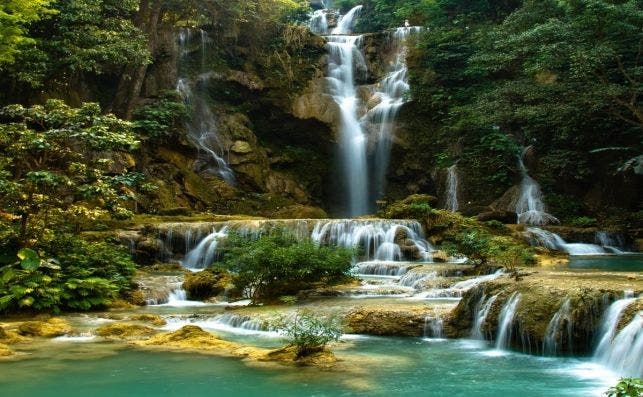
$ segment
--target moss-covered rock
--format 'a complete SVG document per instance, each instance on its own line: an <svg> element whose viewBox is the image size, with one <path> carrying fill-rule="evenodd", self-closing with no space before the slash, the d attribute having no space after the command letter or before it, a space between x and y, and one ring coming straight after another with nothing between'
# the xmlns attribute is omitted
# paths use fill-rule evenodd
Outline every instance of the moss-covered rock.
<svg viewBox="0 0 643 397"><path fill-rule="evenodd" d="M50 338L64 335L70 333L72 329L71 325L65 320L58 318L51 318L45 321L30 321L22 323L18 327L18 333L23 336L29 336Z"/></svg>
<svg viewBox="0 0 643 397"><path fill-rule="evenodd" d="M389 205L377 214L381 217L389 219L416 219L420 220L425 218L431 212L431 207L437 203L437 199L436 197L424 194L414 194L400 201L395 202Z"/></svg>
<svg viewBox="0 0 643 397"><path fill-rule="evenodd" d="M11 344L22 343L30 340L27 338L22 336L17 332L13 330L7 330L0 326L0 343L7 345L13 345Z"/></svg>
<svg viewBox="0 0 643 397"><path fill-rule="evenodd" d="M206 269L206 270L194 273L187 274L182 285L183 289L186 291L189 298L195 300L205 300L209 298L217 296L224 292L226 288L231 282L231 277L226 273L220 272L216 272Z"/></svg>
<svg viewBox="0 0 643 397"><path fill-rule="evenodd" d="M270 351L264 357L260 358L260 361L272 361L284 364L303 366L313 366L323 368L332 368L337 361L336 356L329 350L324 348L302 356L298 354L298 348L295 346L289 345L282 348Z"/></svg>
<svg viewBox="0 0 643 397"><path fill-rule="evenodd" d="M15 354L7 345L3 344L0 343L0 357L6 357L11 356Z"/></svg>
<svg viewBox="0 0 643 397"><path fill-rule="evenodd" d="M345 317L346 331L350 333L376 335L399 336L422 336L424 331L425 319L427 314L427 310L415 309L407 309L401 308L397 309L387 308L380 309L359 307L350 311Z"/></svg>
<svg viewBox="0 0 643 397"><path fill-rule="evenodd" d="M112 324L105 325L96 329L95 333L99 336L111 339L140 339L157 333L157 330L143 325L127 323L114 323Z"/></svg>
<svg viewBox="0 0 643 397"><path fill-rule="evenodd" d="M131 317L130 318L131 321L139 321L149 323L156 326L163 326L167 324L166 320L159 316L160 315L148 314L142 314L138 315L135 315Z"/></svg>

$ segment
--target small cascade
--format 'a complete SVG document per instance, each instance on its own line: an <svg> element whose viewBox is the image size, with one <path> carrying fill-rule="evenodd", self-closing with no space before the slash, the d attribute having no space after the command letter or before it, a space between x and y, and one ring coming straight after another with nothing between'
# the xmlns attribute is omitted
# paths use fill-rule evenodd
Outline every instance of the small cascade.
<svg viewBox="0 0 643 397"><path fill-rule="evenodd" d="M595 243L603 247L603 248L611 253L618 254L625 254L626 246L625 240L622 234L605 231L598 231L595 235Z"/></svg>
<svg viewBox="0 0 643 397"><path fill-rule="evenodd" d="M251 331L265 331L267 330L262 321L245 315L240 315L232 313L226 313L222 315L215 318L215 321L233 328L238 328Z"/></svg>
<svg viewBox="0 0 643 397"><path fill-rule="evenodd" d="M429 338L433 338L440 339L444 338L444 322L443 318L439 315L433 316L427 316L425 319L424 332L423 330L424 337Z"/></svg>
<svg viewBox="0 0 643 397"><path fill-rule="evenodd" d="M446 191L446 195L445 208L450 211L454 212L458 211L459 207L458 194L459 184L457 170L457 164L455 164L448 168L447 168Z"/></svg>
<svg viewBox="0 0 643 397"><path fill-rule="evenodd" d="M399 281L399 285L413 288L419 290L423 289L427 281L432 280L437 278L437 272L424 273L422 272L414 272L410 273L407 273L401 277Z"/></svg>
<svg viewBox="0 0 643 397"><path fill-rule="evenodd" d="M622 375L635 376L643 376L643 365L640 359L643 355L643 313L637 313L628 325L618 332L618 325L625 310L637 299L633 297L632 291L626 291L624 298L616 301L609 306L604 315L600 329L600 339L594 354L594 360L614 370Z"/></svg>
<svg viewBox="0 0 643 397"><path fill-rule="evenodd" d="M502 269L492 274L484 275L458 282L445 289L434 289L422 293L421 296L428 298L458 298L463 297L464 293L484 282L490 281L500 277L503 273Z"/></svg>
<svg viewBox="0 0 643 397"><path fill-rule="evenodd" d="M319 10L315 10L310 17L309 28L313 34L326 35L329 33L328 19L327 15L328 11L327 9L321 9Z"/></svg>
<svg viewBox="0 0 643 397"><path fill-rule="evenodd" d="M498 321L498 331L496 341L496 349L501 350L505 350L508 348L511 341L514 318L519 303L521 298L521 293L514 292L510 297L502 308Z"/></svg>
<svg viewBox="0 0 643 397"><path fill-rule="evenodd" d="M169 294L167 302L157 305L160 306L181 307L198 306L202 306L207 304L200 301L192 301L187 299L187 292L182 288L180 282Z"/></svg>
<svg viewBox="0 0 643 397"><path fill-rule="evenodd" d="M388 262L380 261L371 261L367 262L360 262L355 267L355 274L362 276L369 276L392 277L399 277L407 273L408 271L413 265L409 263Z"/></svg>
<svg viewBox="0 0 643 397"><path fill-rule="evenodd" d="M358 17L362 9L362 5L358 5L353 8L346 14L340 17L336 27L332 30L331 35L346 35L351 34L355 23L356 18Z"/></svg>
<svg viewBox="0 0 643 397"><path fill-rule="evenodd" d="M476 306L474 321L471 332L472 339L481 340L485 340L485 336L483 330L484 325L487 317L492 307L498 296L499 295L494 295L486 299L486 295L483 294L482 297Z"/></svg>
<svg viewBox="0 0 643 397"><path fill-rule="evenodd" d="M567 340L566 342L568 353L570 353L573 345L572 339L573 335L573 320L571 310L571 299L567 297L559 309L551 319L545 332L543 350L544 354L551 355L559 354L562 350L565 335Z"/></svg>
<svg viewBox="0 0 643 397"><path fill-rule="evenodd" d="M363 122L379 127L374 133L376 137L376 145L374 161L374 185L375 201L385 195L386 179L394 135L394 123L399 110L408 100L408 95L410 88L408 81L408 69L406 63L406 58L408 50L407 43L409 37L421 31L421 27L400 27L391 33L389 39L394 59L388 66L385 77L377 85L377 90L373 96L378 102L363 118Z"/></svg>
<svg viewBox="0 0 643 397"><path fill-rule="evenodd" d="M218 252L217 251L218 244L220 240L226 238L228 235L228 226L224 226L219 230L215 230L210 234L200 241L196 247L187 253L182 263L183 266L189 269L198 270L206 268L216 260Z"/></svg>
<svg viewBox="0 0 643 397"><path fill-rule="evenodd" d="M211 171L219 176L229 184L234 184L235 180L233 172L223 157L225 150L218 134L216 120L202 91L207 75L203 74L195 84L186 78L179 78L177 83L176 88L191 112L190 120L186 123L187 135L192 144L205 156L199 159L208 166L212 163L214 167ZM186 28L179 32L179 45L180 63L189 53L188 47L193 38L192 29ZM205 61L207 57L207 44L209 40L205 31L201 30L199 36L200 43L201 73L205 73Z"/></svg>
<svg viewBox="0 0 643 397"><path fill-rule="evenodd" d="M311 239L318 244L351 248L361 248L361 254L366 261L376 260L381 261L394 261L399 260L405 255L412 256L412 259L421 259L425 261L430 261L433 248L423 237L422 227L417 221L393 220L339 220L320 221L316 224L311 234Z"/></svg>
<svg viewBox="0 0 643 397"><path fill-rule="evenodd" d="M539 184L528 174L528 170L524 163L524 157L532 147L526 147L519 158L519 166L522 176L522 180L520 188L520 194L515 204L515 210L517 214L519 223L538 226L553 223L559 223L558 219L546 212L546 208L543 200L543 196Z"/></svg>
<svg viewBox="0 0 643 397"><path fill-rule="evenodd" d="M540 246L555 250L565 251L571 255L594 255L608 253L605 249L599 245L582 243L568 243L558 235L552 232L538 228L532 227L526 229L525 235L532 246Z"/></svg>

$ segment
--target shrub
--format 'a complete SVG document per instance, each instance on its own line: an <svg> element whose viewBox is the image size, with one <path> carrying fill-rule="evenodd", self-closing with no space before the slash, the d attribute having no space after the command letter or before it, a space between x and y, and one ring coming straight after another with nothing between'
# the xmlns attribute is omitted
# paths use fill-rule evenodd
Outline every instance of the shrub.
<svg viewBox="0 0 643 397"><path fill-rule="evenodd" d="M254 300L275 298L285 295L292 295L303 289L311 287L313 283L333 284L345 279L350 272L353 250L336 247L318 247L310 241L298 241L293 237L284 232L278 232L270 236L263 236L255 240L250 240L237 235L231 235L224 244L221 266L234 274L234 284L248 297Z"/></svg>
<svg viewBox="0 0 643 397"><path fill-rule="evenodd" d="M326 345L330 342L339 340L342 334L342 327L341 320L336 316L321 316L311 310L303 309L298 311L293 317L287 316L279 319L276 326L288 339L290 344L297 348L297 357L303 357L323 350Z"/></svg>
<svg viewBox="0 0 643 397"><path fill-rule="evenodd" d="M579 216L581 217L574 218L569 222L571 226L580 227L592 227L597 225L597 220L594 218L583 216Z"/></svg>
<svg viewBox="0 0 643 397"><path fill-rule="evenodd" d="M643 393L643 381L639 378L621 378L617 384L609 389L605 394L610 397L640 397Z"/></svg>

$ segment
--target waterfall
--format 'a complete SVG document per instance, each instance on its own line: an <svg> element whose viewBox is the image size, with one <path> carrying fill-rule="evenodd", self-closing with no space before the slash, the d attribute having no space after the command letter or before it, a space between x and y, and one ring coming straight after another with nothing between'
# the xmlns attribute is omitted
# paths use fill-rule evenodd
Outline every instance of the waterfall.
<svg viewBox="0 0 643 397"><path fill-rule="evenodd" d="M435 289L422 293L422 297L433 298L446 297L457 298L462 297L464 293L484 282L490 281L500 277L503 273L502 268L494 273L476 277L455 283L448 288L444 289Z"/></svg>
<svg viewBox="0 0 643 397"><path fill-rule="evenodd" d="M363 276L400 277L407 273L409 269L412 265L408 264L402 264L394 262L372 261L367 262L361 262L356 265L356 273Z"/></svg>
<svg viewBox="0 0 643 397"><path fill-rule="evenodd" d="M198 245L187 254L182 262L183 266L189 269L204 269L213 263L217 256L217 248L220 240L228 236L228 227L225 226L219 230L215 230L210 234L200 241Z"/></svg>
<svg viewBox="0 0 643 397"><path fill-rule="evenodd" d="M485 338L483 331L483 328L487 317L498 295L494 295L487 299L483 293L482 297L476 306L474 321L472 328L471 335L472 338L478 340L484 340Z"/></svg>
<svg viewBox="0 0 643 397"><path fill-rule="evenodd" d="M438 338L440 339L444 338L444 331L443 327L444 325L444 321L440 315L436 314L435 316L429 316L425 317L424 332L423 330L424 337Z"/></svg>
<svg viewBox="0 0 643 397"><path fill-rule="evenodd" d="M362 38L361 36L327 36L327 44L329 55L329 87L335 101L339 106L341 115L340 136L340 149L342 161L342 165L348 196L348 212L350 216L362 215L368 212L368 194L367 141L357 115L358 107L358 101L354 81L354 71L358 64L365 66L364 60L359 48Z"/></svg>
<svg viewBox="0 0 643 397"><path fill-rule="evenodd" d="M399 281L399 285L404 286L411 287L417 290L422 290L426 282L426 281L436 279L438 274L435 272L426 273L418 272L413 273L407 273L401 277Z"/></svg>
<svg viewBox="0 0 643 397"><path fill-rule="evenodd" d="M626 249L626 245L625 240L622 234L606 231L598 231L595 235L595 242L604 248L612 253L617 254L625 254L624 249Z"/></svg>
<svg viewBox="0 0 643 397"><path fill-rule="evenodd" d="M233 185L235 181L233 172L223 157L225 150L218 134L216 120L205 97L202 92L205 76L195 84L183 77L178 79L176 88L191 112L190 119L186 124L187 136L191 143L205 155L204 163L208 164L213 163L214 167L211 171L219 176L229 184ZM179 45L180 63L188 53L188 45L193 36L190 27L180 30L179 37ZM209 40L205 31L200 30L201 72L205 73L205 61L207 57L207 41ZM192 88L192 84L196 85L196 89Z"/></svg>
<svg viewBox="0 0 643 397"><path fill-rule="evenodd" d="M344 35L351 34L356 19L359 15L362 9L362 5L358 5L353 8L346 14L340 17L336 27L332 30L331 35Z"/></svg>
<svg viewBox="0 0 643 397"><path fill-rule="evenodd" d="M393 261L400 260L403 249L400 243L404 243L404 251L413 253L416 257L427 261L431 261L432 246L424 239L421 225L417 221L373 220L339 220L319 221L315 226L310 237L315 243L350 248L356 248L361 247L364 260Z"/></svg>
<svg viewBox="0 0 643 397"><path fill-rule="evenodd" d="M521 155L518 159L519 168L522 175L522 180L520 188L520 194L515 204L515 210L518 216L518 222L522 224L535 225L543 225L551 223L559 223L558 219L546 212L546 208L543 200L543 196L539 184L528 174L528 170L524 163L524 159L531 146L524 149Z"/></svg>
<svg viewBox="0 0 643 397"><path fill-rule="evenodd" d="M643 312L637 312L630 323L618 332L617 331L622 315L626 308L636 300L631 291L626 291L624 298L616 301L609 306L603 317L600 332L600 339L594 354L594 360L616 371L621 375L639 377L643 376L643 361L640 360L643 355Z"/></svg>
<svg viewBox="0 0 643 397"><path fill-rule="evenodd" d="M410 35L421 31L421 27L400 27L390 34L390 45L394 53L394 61L389 64L384 79L377 84L377 92L372 96L380 102L365 114L364 120L379 126L376 132L376 145L374 163L374 179L375 199L381 198L385 195L386 181L386 175L389 163L394 131L394 123L398 112L402 105L408 101L407 95L410 89L408 82L408 71L406 63L407 47L407 40Z"/></svg>
<svg viewBox="0 0 643 397"><path fill-rule="evenodd" d="M501 350L505 350L508 348L511 341L511 336L515 313L521 298L521 293L514 292L506 302L501 311L498 322L498 331L496 343L496 349Z"/></svg>
<svg viewBox="0 0 643 397"><path fill-rule="evenodd" d="M328 28L329 30L328 23L327 15L328 9L320 9L322 10L317 10L313 12L310 18L309 24L309 28L313 33L317 34L324 35L328 34Z"/></svg>
<svg viewBox="0 0 643 397"><path fill-rule="evenodd" d="M447 168L446 191L446 197L445 208L452 212L456 212L459 207L458 195L459 181L458 183L457 165L455 164L448 168Z"/></svg>
<svg viewBox="0 0 643 397"><path fill-rule="evenodd" d="M567 344L568 352L571 353L573 345L572 339L573 325L573 319L571 313L571 299L567 297L559 309L551 319L545 332L544 338L543 353L550 355L555 355L562 351L563 339L565 332L567 337ZM565 328L561 329L563 325Z"/></svg>
<svg viewBox="0 0 643 397"><path fill-rule="evenodd" d="M572 255L590 255L605 254L606 250L602 247L594 244L578 243L568 243L558 235L552 232L541 229L539 228L531 227L526 230L524 234L532 246L542 246L554 250L564 251Z"/></svg>

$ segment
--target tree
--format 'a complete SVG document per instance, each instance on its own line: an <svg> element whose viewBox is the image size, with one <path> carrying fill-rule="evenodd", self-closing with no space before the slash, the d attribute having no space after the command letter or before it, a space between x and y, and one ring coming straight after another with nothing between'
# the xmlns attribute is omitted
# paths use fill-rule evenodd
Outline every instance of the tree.
<svg viewBox="0 0 643 397"><path fill-rule="evenodd" d="M29 44L33 44L34 40L27 35L28 25L41 19L43 15L52 13L52 11L48 6L52 0L4 0L0 6L0 71L2 68L3 64L9 64L14 62L16 56L20 51L21 47Z"/></svg>
<svg viewBox="0 0 643 397"><path fill-rule="evenodd" d="M118 217L128 216L129 212L122 205L132 194L131 189L141 180L137 174L109 172L114 160L110 159L110 150L134 150L139 145L131 130L132 125L111 115L102 115L98 104L86 103L80 108L72 108L57 100L50 100L43 106L38 105L28 108L18 105L8 106L0 110L0 150L3 154L0 164L0 211L18 218L20 222L19 239L22 245L34 244L28 239L38 239L47 229L63 228L71 223L78 232L83 220L92 220L107 214Z"/></svg>
<svg viewBox="0 0 643 397"><path fill-rule="evenodd" d="M297 347L297 359L323 350L328 343L339 340L342 334L342 328L340 319L336 316L322 316L311 310L303 309L298 311L292 316L285 316L279 319L276 326L288 339L291 345Z"/></svg>

